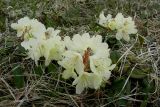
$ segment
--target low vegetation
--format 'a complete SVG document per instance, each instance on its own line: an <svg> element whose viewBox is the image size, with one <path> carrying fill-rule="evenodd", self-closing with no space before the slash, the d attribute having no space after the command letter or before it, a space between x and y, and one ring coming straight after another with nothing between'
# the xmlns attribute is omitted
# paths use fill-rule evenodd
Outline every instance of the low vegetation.
<svg viewBox="0 0 160 107"><path fill-rule="evenodd" d="M159 107L160 103L160 49L160 8L160 4L159 0L84 0L20 0L1 0L0 3L0 107L70 107L74 106L79 107L119 107L123 106L128 107ZM116 65L111 72L111 76L106 83L102 84L100 88L94 89L90 88L86 88L81 92L77 94L76 91L76 86L71 83L75 80L72 78L64 79L62 75L64 70L63 65L58 63L54 60L45 66L45 58L41 57L37 64L30 58L28 58L27 52L21 44L23 39L17 37L17 32L11 28L11 24L26 16L37 19L40 22L44 24L47 28L52 27L62 31L58 34L62 39L69 35L70 39L75 37L72 35L79 34L81 35L87 32L91 35L102 35L102 42L108 44L110 50L109 52L112 63ZM132 17L135 23L137 31L137 34L130 34L130 40L126 39L116 40L116 32L109 29L99 23L98 24L99 16L103 10L104 15L111 14L114 18L118 13L122 13L124 17Z"/></svg>

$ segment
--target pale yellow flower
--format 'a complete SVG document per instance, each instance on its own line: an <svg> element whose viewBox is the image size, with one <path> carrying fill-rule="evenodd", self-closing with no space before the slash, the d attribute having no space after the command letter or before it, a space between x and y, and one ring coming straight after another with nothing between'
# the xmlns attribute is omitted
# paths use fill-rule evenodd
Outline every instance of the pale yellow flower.
<svg viewBox="0 0 160 107"><path fill-rule="evenodd" d="M125 41L129 41L130 39L129 33L130 34L136 34L137 32L137 30L134 22L131 17L125 18L123 16L120 12L118 15L117 13L117 17L116 15L115 20L117 24L117 29L116 27L117 31L116 36L117 40L119 40L123 38Z"/></svg>
<svg viewBox="0 0 160 107"><path fill-rule="evenodd" d="M76 93L79 94L85 89L88 88L99 89L102 83L102 82L106 81L110 78L111 72L111 71L115 66L114 67L111 63L111 59L108 57L110 56L108 46L106 43L102 43L102 36L98 35L90 37L89 33L85 33L81 35L79 34L74 35L72 39L69 37L68 36L64 38L64 42L66 46L67 51L66 49L67 54L64 55L64 59L61 60L59 64L63 67L65 68L65 70L62 75L64 77L63 78L67 79L70 77L74 78L75 80L72 85L76 85ZM76 66L79 65L78 67Z"/></svg>
<svg viewBox="0 0 160 107"><path fill-rule="evenodd" d="M17 23L12 23L11 26L13 29L17 30L17 37L19 37L23 36L24 40L29 40L31 38L41 38L43 31L44 33L46 29L44 25L36 19L29 19L28 17L24 17L24 18L19 19Z"/></svg>
<svg viewBox="0 0 160 107"><path fill-rule="evenodd" d="M102 82L102 80L101 76L97 75L96 75L93 73L82 72L73 82L73 85L76 85L76 92L77 94L81 94L82 93L84 89L88 88L92 88L97 89L99 88Z"/></svg>
<svg viewBox="0 0 160 107"><path fill-rule="evenodd" d="M103 26L106 27L108 27L108 22L109 24L110 20L112 20L112 15L108 14L106 18L104 15L104 12L102 11L99 16L99 20L98 23Z"/></svg>
<svg viewBox="0 0 160 107"><path fill-rule="evenodd" d="M27 50L28 58L30 58L35 61L36 65L38 65L38 62L39 58L43 56L44 50L42 46L42 42L39 40L32 38L27 41L24 41L21 43L22 47L23 47Z"/></svg>
<svg viewBox="0 0 160 107"><path fill-rule="evenodd" d="M64 42L62 42L60 35L59 37L60 30L56 30L53 28L51 28L51 27L46 30L45 26L39 22L35 19L30 19L27 17L21 19L16 23L12 24L12 27L16 29L18 34L20 34L17 36L24 36L24 40L21 44L28 52L28 57L34 60L35 60L36 66L38 63L38 61L40 57L45 57L45 65L47 66L53 60L60 60L62 57L63 51L64 53L65 47Z"/></svg>
<svg viewBox="0 0 160 107"><path fill-rule="evenodd" d="M44 54L45 60L45 64L46 66L50 64L49 63L53 60L58 60L62 59L62 54L63 54L65 50L65 46L61 39L61 37L59 35L60 30L54 30L54 28L48 28L46 32L45 33L45 40L43 40L44 42L43 47L45 50L43 54Z"/></svg>
<svg viewBox="0 0 160 107"><path fill-rule="evenodd" d="M130 36L128 35L132 34L136 34L137 32L136 25L135 27L135 22L133 21L131 17L125 18L124 17L122 14L123 13L118 13L115 18L112 18L112 17L109 13L107 17L104 16L104 12L101 12L99 18L99 24L103 26L112 30L116 30L117 31L116 35L116 39L118 40L125 39L123 40L128 41L130 40Z"/></svg>
<svg viewBox="0 0 160 107"><path fill-rule="evenodd" d="M76 78L77 76L77 72L78 74L84 70L83 60L81 55L79 53L72 51L67 51L63 53L64 60L63 58L61 62L60 60L58 63L59 64L65 68L65 69L62 75L63 78L66 79L71 78L69 77Z"/></svg>

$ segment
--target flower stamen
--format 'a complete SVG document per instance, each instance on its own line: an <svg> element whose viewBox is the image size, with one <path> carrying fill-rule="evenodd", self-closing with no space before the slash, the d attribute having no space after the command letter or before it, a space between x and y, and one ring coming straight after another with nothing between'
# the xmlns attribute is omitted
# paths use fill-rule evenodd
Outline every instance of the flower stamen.
<svg viewBox="0 0 160 107"><path fill-rule="evenodd" d="M83 57L83 63L85 67L84 66L84 71L89 71L90 70L89 65L89 57L91 56L92 52L91 48L88 47L87 50L85 50Z"/></svg>

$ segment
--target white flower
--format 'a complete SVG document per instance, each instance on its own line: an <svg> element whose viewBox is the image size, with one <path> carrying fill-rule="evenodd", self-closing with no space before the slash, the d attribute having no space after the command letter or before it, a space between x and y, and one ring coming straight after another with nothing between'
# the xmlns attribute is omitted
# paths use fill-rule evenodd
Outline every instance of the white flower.
<svg viewBox="0 0 160 107"><path fill-rule="evenodd" d="M60 60L62 57L62 55L65 50L65 46L61 39L62 38L58 35L60 31L61 30L55 30L52 28L48 28L46 32L45 33L45 41L44 39L45 44L43 46L45 50L44 53L45 60L45 64L46 66L50 64L49 63L53 60Z"/></svg>
<svg viewBox="0 0 160 107"><path fill-rule="evenodd" d="M32 38L30 39L28 40L30 41L24 41L21 43L22 47L24 47L28 52L28 57L35 61L36 65L38 65L38 62L39 58L43 56L44 50L42 46L42 41L37 40L37 39Z"/></svg>
<svg viewBox="0 0 160 107"><path fill-rule="evenodd" d="M115 18L112 18L112 17L109 13L107 17L104 16L104 12L101 12L99 18L99 24L103 26L112 30L116 30L117 31L116 35L116 39L119 40L123 38L125 41L129 41L130 39L129 34L136 34L137 32L137 30L134 22L131 17L125 18L124 17L122 14L123 13L118 13Z"/></svg>
<svg viewBox="0 0 160 107"><path fill-rule="evenodd" d="M60 60L62 57L62 53L64 52L65 48L64 42L62 42L61 37L59 35L60 30L54 30L54 28L51 28L51 27L46 30L45 26L39 22L35 19L32 19L32 20L27 17L20 19L17 24L12 24L12 28L13 26L16 30L17 28L17 32L20 32L24 34L24 40L21 44L28 52L28 57L34 60L37 66L39 58L44 56L45 58L45 65L47 66L53 60ZM25 22L29 21L28 22L28 23ZM27 27L27 31L26 29Z"/></svg>
<svg viewBox="0 0 160 107"><path fill-rule="evenodd" d="M20 19L19 18L18 23L12 23L11 26L13 29L17 30L17 37L18 37L22 36L25 31L29 29L30 23L30 19L27 17L25 17Z"/></svg>
<svg viewBox="0 0 160 107"><path fill-rule="evenodd" d="M102 43L102 36L98 35L96 36L90 37L89 33L85 33L81 35L77 34L73 36L72 40L71 41L70 37L66 37L64 38L65 44L68 50L72 50L77 52L81 54L82 56L84 53L87 49L87 48L91 48L93 54L94 53L98 50L100 50L100 48L102 48L106 50L108 49L108 45L106 43Z"/></svg>
<svg viewBox="0 0 160 107"><path fill-rule="evenodd" d="M32 34L34 38L40 39L43 38L43 34L46 30L45 26L43 25L45 24L43 24L36 19L32 19L30 25L31 29L28 31L30 35L31 34Z"/></svg>
<svg viewBox="0 0 160 107"><path fill-rule="evenodd" d="M117 26L117 24L114 19L113 19L109 21L107 27L112 30L115 30Z"/></svg>
<svg viewBox="0 0 160 107"><path fill-rule="evenodd" d="M76 92L77 94L81 94L84 89L87 88L91 88L98 89L100 86L102 82L102 78L98 75L93 74L95 73L90 73L84 72L80 74L79 77L78 77L73 81L73 85L76 85Z"/></svg>
<svg viewBox="0 0 160 107"><path fill-rule="evenodd" d="M129 34L136 34L137 32L137 30L134 22L131 17L125 18L123 16L120 12L118 15L117 13L117 17L116 15L115 20L117 24L117 27L116 30L117 28L116 39L119 40L123 38L125 41L129 41L130 39Z"/></svg>
<svg viewBox="0 0 160 107"><path fill-rule="evenodd" d="M61 30L55 30L54 28L50 27L46 29L48 30L45 31L45 39L53 38L58 35L59 35L60 31Z"/></svg>
<svg viewBox="0 0 160 107"><path fill-rule="evenodd" d="M111 63L111 59L106 57L107 58L103 57L105 58L98 58L95 54L95 56L90 57L90 67L91 69L95 74L100 75L102 76L104 81L107 81L110 77L111 73L111 69L112 71L115 67L115 63L114 65L110 65L113 63Z"/></svg>
<svg viewBox="0 0 160 107"><path fill-rule="evenodd" d="M63 60L58 62L58 63L66 69L63 73L62 76L65 80L66 79L71 78L69 77L76 78L77 76L77 74L75 73L77 72L79 75L81 71L82 72L84 68L82 56L78 53L73 51L66 51L66 53L65 51L63 55L64 59ZM76 72L74 71L76 70Z"/></svg>
<svg viewBox="0 0 160 107"><path fill-rule="evenodd" d="M119 29L123 27L125 22L125 19L123 15L121 14L123 13L118 13L114 19L116 23L116 29Z"/></svg>
<svg viewBox="0 0 160 107"><path fill-rule="evenodd" d="M60 60L62 57L62 53L64 52L65 48L64 44L61 42L61 38L59 37L55 37L57 38L52 38L45 41L44 48L45 50L44 54L45 60L45 64L46 66L50 64L49 63L53 60Z"/></svg>
<svg viewBox="0 0 160 107"><path fill-rule="evenodd" d="M106 18L104 15L104 12L102 11L99 16L99 22L98 23L103 26L105 27L109 26L107 25L110 20L112 20L112 15L108 14Z"/></svg>
<svg viewBox="0 0 160 107"><path fill-rule="evenodd" d="M100 35L94 36L91 37L88 33L85 33L81 35L78 34L74 35L72 39L69 38L71 37L66 37L64 38L64 42L66 46L67 50L66 51L67 54L63 55L65 56L59 64L65 68L65 70L63 73L63 78L67 79L67 78L71 77L75 79L75 80L72 85L76 85L76 93L80 93L86 88L91 88L98 89L101 85L103 81L107 81L110 78L111 70L115 67L111 65L111 59L108 57L110 56L108 46L106 43L102 43L102 38ZM80 65L77 67L75 66Z"/></svg>
<svg viewBox="0 0 160 107"><path fill-rule="evenodd" d="M43 31L44 33L46 29L45 26L36 19L29 19L28 17L24 17L24 18L19 19L17 23L12 23L11 26L13 29L17 30L17 37L19 37L23 36L24 38L24 40L29 40L31 38L41 38Z"/></svg>

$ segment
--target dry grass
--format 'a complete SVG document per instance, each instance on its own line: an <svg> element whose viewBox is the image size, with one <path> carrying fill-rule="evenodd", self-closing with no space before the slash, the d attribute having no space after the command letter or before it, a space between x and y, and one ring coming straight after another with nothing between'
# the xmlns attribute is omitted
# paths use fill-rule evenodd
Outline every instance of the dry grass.
<svg viewBox="0 0 160 107"><path fill-rule="evenodd" d="M86 2L77 2L74 0L51 0L53 1L45 0L44 1L38 0L2 0L0 3L0 107L66 107L70 106L83 107L95 107L99 106L103 107L107 106L112 107L126 106L131 107L158 107L160 104L160 63L160 13L160 4L159 0L90 0L86 0ZM10 24L16 21L23 16L27 16L38 19L47 26L51 26L62 30L61 35L71 35L77 33L82 33L86 31L92 33L101 34L104 38L105 41L109 42L105 37L108 35L104 29L97 26L96 21L99 14L104 8L106 14L110 13L114 15L121 11L126 16L131 16L135 18L139 33L135 38L134 36L130 43L119 42L118 44L120 48L115 49L114 47L110 47L122 56L118 60L116 69L112 72L112 76L110 80L110 84L108 84L97 91L89 89L80 95L75 95L75 87L71 85L71 80L63 80L61 77L62 68L52 64L46 68L42 65L37 68L32 60L25 59L26 55L23 48L20 47L20 41L16 36L16 32L10 28ZM18 69L22 74L18 76L23 78L25 87L17 88L15 84L15 77L18 77L13 72Z"/></svg>

